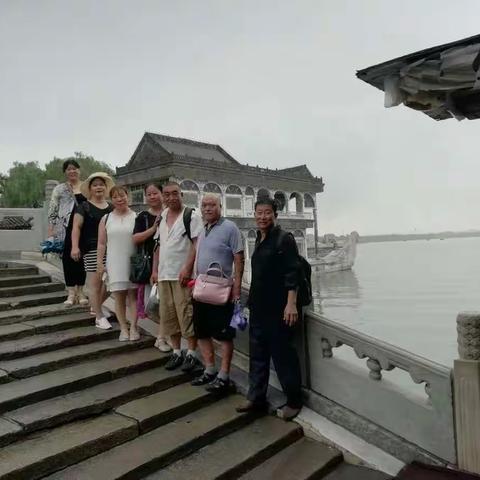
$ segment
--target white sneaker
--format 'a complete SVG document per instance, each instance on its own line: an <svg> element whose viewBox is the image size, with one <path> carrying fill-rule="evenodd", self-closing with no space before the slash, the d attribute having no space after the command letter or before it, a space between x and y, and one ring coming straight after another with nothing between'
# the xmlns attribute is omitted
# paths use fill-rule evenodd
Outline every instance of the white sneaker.
<svg viewBox="0 0 480 480"><path fill-rule="evenodd" d="M112 328L112 326L108 320L104 317L99 318L101 319L96 319L95 322L95 326L98 328L102 329L107 330Z"/></svg>
<svg viewBox="0 0 480 480"><path fill-rule="evenodd" d="M171 351L173 349L172 348L163 337L157 337L157 339L154 345L154 347L158 348L161 351L166 353Z"/></svg>
<svg viewBox="0 0 480 480"><path fill-rule="evenodd" d="M134 326L132 325L130 328L130 333L129 337L130 341L136 341L140 339L140 334Z"/></svg>
<svg viewBox="0 0 480 480"><path fill-rule="evenodd" d="M121 332L119 336L119 341L122 342L129 341L130 339L129 333L127 332L121 331Z"/></svg>

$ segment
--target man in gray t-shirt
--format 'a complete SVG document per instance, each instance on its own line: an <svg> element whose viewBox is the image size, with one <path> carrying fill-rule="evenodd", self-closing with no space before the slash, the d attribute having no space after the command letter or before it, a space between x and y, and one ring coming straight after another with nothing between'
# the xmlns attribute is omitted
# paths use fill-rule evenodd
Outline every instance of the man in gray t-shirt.
<svg viewBox="0 0 480 480"><path fill-rule="evenodd" d="M235 329L230 326L233 310L234 302L240 299L242 277L244 264L243 243L240 231L234 222L221 217L221 203L219 197L213 194L206 194L202 200L201 208L205 227L198 237L197 244L196 267L196 274L206 274L210 265L217 268L221 267L225 276L233 278L232 299L224 305L213 305L193 300L193 323L195 332L206 367L202 375L192 381L192 385L197 386L206 385L207 391L218 393L227 393L230 387L229 374L233 350L233 339L235 335ZM222 359L221 368L217 375L215 364L213 338L221 342L222 350Z"/></svg>

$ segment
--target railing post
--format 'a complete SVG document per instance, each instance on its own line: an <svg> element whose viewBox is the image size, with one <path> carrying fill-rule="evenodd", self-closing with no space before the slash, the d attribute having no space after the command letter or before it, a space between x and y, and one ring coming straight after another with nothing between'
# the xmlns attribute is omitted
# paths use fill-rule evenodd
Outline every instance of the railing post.
<svg viewBox="0 0 480 480"><path fill-rule="evenodd" d="M480 351L480 312L460 312L457 317L457 335L459 359L454 361L454 397L458 464L460 468L475 473L480 473Z"/></svg>
<svg viewBox="0 0 480 480"><path fill-rule="evenodd" d="M42 237L45 238L47 234L48 230L48 212L51 198L53 190L57 186L59 182L55 180L46 180L44 189L45 197L43 208L43 214L44 218L42 230Z"/></svg>

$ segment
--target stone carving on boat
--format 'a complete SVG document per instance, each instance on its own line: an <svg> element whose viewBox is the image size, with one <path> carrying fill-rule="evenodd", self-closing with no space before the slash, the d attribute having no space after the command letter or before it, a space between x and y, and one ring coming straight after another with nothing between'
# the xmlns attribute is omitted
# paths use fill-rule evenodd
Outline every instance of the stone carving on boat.
<svg viewBox="0 0 480 480"><path fill-rule="evenodd" d="M337 245L325 255L309 260L312 266L316 269L325 273L346 270L351 270L355 262L357 245L359 237L358 233L354 231L349 234L341 246Z"/></svg>

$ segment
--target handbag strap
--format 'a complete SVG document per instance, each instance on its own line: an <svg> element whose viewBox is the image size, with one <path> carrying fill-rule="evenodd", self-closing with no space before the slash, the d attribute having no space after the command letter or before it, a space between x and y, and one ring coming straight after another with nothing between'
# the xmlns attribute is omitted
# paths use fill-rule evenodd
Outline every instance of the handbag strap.
<svg viewBox="0 0 480 480"><path fill-rule="evenodd" d="M146 240L139 245L137 247L137 254L144 256L146 256L146 246L145 248ZM145 216L145 231L148 230L149 227L148 222L148 211L143 212L145 213L144 218Z"/></svg>
<svg viewBox="0 0 480 480"><path fill-rule="evenodd" d="M221 264L218 262L211 262L208 267L206 273L208 276L209 272L218 272L222 278L227 278L224 273ZM220 267L212 267L212 265L217 265Z"/></svg>

